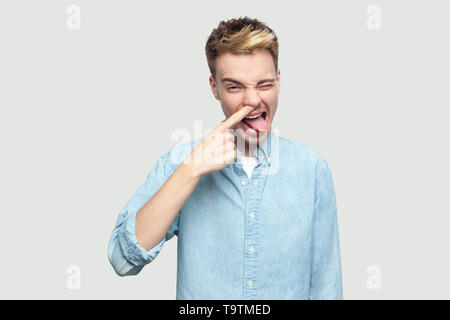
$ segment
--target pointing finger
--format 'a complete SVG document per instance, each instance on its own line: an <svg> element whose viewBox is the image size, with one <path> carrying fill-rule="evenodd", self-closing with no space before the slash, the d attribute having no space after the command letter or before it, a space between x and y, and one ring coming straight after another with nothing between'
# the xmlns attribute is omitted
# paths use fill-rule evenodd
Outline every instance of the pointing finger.
<svg viewBox="0 0 450 320"><path fill-rule="evenodd" d="M230 129L233 128L243 119L255 108L251 106L244 106L244 107L233 114L228 118L224 120L221 124L218 125L217 129L222 130Z"/></svg>

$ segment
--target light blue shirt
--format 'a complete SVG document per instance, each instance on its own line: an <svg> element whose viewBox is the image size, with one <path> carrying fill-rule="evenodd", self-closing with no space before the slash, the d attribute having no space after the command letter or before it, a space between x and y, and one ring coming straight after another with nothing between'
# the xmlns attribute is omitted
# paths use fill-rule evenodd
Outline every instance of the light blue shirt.
<svg viewBox="0 0 450 320"><path fill-rule="evenodd" d="M164 243L176 235L178 239L176 299L343 299L340 251L334 183L328 163L320 154L308 146L279 136L277 130L271 129L267 138L254 153L258 160L250 181L243 169L239 149L235 161L224 169L202 176L198 184L175 218L165 236L157 245L148 251L138 245L135 233L135 217L138 210L164 183L200 140L196 139L176 146L161 156L143 183L120 212L109 243L108 252L109 260L117 274L122 276L138 274L146 264L152 262L163 248Z"/></svg>

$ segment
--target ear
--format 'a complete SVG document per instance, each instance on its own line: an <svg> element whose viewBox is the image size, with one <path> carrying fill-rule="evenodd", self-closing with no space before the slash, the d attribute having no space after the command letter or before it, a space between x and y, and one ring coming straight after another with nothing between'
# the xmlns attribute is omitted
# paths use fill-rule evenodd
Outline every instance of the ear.
<svg viewBox="0 0 450 320"><path fill-rule="evenodd" d="M280 70L279 68L276 75L276 79L278 88L278 95L280 92L280 81L281 83L280 78Z"/></svg>
<svg viewBox="0 0 450 320"><path fill-rule="evenodd" d="M220 100L219 97L217 88L214 78L210 74L209 81L213 95L215 96L216 100Z"/></svg>

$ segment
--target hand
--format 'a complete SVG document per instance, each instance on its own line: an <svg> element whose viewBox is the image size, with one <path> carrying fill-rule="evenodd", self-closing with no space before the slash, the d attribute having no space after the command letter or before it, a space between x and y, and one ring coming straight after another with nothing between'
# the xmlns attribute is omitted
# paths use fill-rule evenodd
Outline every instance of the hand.
<svg viewBox="0 0 450 320"><path fill-rule="evenodd" d="M234 161L237 155L235 141L235 136L229 132L229 130L235 128L237 124L251 112L255 108L250 106L245 106L233 114L216 127L201 139L203 140L195 146L191 153L183 162L183 164L187 165L192 169L195 174L201 176L211 172L218 171L226 167Z"/></svg>

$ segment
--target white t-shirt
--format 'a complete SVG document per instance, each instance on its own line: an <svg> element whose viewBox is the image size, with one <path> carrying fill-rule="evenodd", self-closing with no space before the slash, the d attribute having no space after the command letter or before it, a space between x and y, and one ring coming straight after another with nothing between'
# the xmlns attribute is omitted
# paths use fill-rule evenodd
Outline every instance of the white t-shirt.
<svg viewBox="0 0 450 320"><path fill-rule="evenodd" d="M249 179L250 180L251 180L252 172L254 168L257 164L257 158L255 157L248 157L242 156L241 159L244 171L246 172Z"/></svg>

